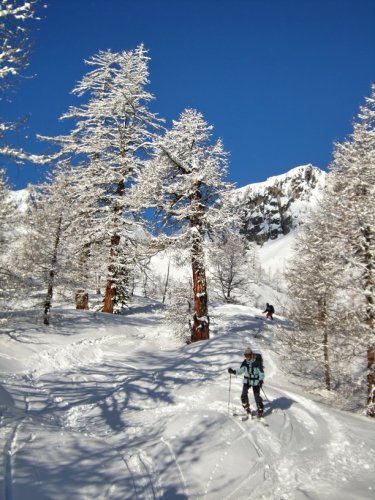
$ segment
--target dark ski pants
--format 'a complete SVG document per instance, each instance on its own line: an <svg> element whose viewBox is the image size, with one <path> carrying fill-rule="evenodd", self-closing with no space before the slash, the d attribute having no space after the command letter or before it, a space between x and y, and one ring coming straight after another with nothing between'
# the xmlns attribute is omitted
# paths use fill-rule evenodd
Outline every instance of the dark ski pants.
<svg viewBox="0 0 375 500"><path fill-rule="evenodd" d="M247 384L243 384L243 387L241 396L241 400L242 404L246 411L250 411L250 406L249 402L248 393L250 386ZM252 386L253 390L253 393L256 404L258 410L263 410L264 406L262 398L260 395L260 386L258 385L256 386Z"/></svg>

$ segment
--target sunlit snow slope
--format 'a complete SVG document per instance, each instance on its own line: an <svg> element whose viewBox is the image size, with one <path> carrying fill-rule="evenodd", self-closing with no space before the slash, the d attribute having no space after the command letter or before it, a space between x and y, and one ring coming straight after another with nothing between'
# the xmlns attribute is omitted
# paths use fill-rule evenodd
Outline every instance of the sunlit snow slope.
<svg viewBox="0 0 375 500"><path fill-rule="evenodd" d="M50 328L40 327L34 312L20 313L4 324L0 338L1 368L1 440L2 444L0 497L5 500L88 499L205 499L354 500L374 498L375 486L374 461L375 439L374 422L364 417L338 412L314 402L289 382L279 363L277 335L279 328L288 326L278 315L274 322L266 321L258 310L242 306L227 305L212 309L212 339L191 345L180 346L164 323L162 307L139 302L127 316L114 316L91 312L55 311L52 316L53 324ZM266 427L255 420L243 421L232 413L240 413L239 397L241 389L241 377L228 378L227 367L240 365L245 345L263 351L266 368Z"/></svg>

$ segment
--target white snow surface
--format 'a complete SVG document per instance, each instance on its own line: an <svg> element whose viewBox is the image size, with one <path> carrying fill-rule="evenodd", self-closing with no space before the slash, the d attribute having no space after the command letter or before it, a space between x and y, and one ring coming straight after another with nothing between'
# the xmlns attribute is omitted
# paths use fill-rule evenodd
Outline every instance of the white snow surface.
<svg viewBox="0 0 375 500"><path fill-rule="evenodd" d="M285 270L289 262L291 262L293 254L293 245L297 230L294 230L285 236L279 237L274 240L269 240L262 245L258 250L260 262L261 262L263 267L270 275L275 274L282 274Z"/></svg>
<svg viewBox="0 0 375 500"><path fill-rule="evenodd" d="M136 297L127 314L118 316L60 308L52 310L50 327L43 327L40 312L30 310L2 313L0 318L0 436L2 447L0 458L0 499L9 500L145 500L149 499L172 500L204 499L209 500L362 500L375 498L375 422L363 416L335 410L318 402L300 386L293 385L281 361L278 333L289 324L281 315L283 295L270 285L253 283L254 291L260 302L270 301L276 308L275 321L266 320L261 309L243 305L210 305L211 339L186 346L176 339L165 318L163 305ZM229 377L227 367L239 367L244 349L249 346L263 353L265 365L265 425L255 419L243 421L240 400L243 376ZM259 259L273 286L277 285L291 257L294 231L286 236L269 241L259 248ZM180 261L170 260L170 276L180 281L190 274L181 256ZM153 262L161 276L166 277L169 254L160 254ZM255 411L254 401L250 392L251 407ZM22 192L18 201L23 202Z"/></svg>
<svg viewBox="0 0 375 500"><path fill-rule="evenodd" d="M53 310L51 327L43 326L35 310L4 314L0 342L0 411L1 415L0 496L3 500L154 499L202 499L355 500L375 498L375 422L367 417L338 411L318 403L289 381L278 356L278 331L286 322L277 314L274 321L266 320L260 310L242 305L224 305L212 307L211 339L182 346L167 326L162 306L138 298L127 314L119 316L65 309ZM265 425L255 419L241 421L240 397L242 377L228 377L227 368L241 365L243 349L249 346L263 353L266 373Z"/></svg>

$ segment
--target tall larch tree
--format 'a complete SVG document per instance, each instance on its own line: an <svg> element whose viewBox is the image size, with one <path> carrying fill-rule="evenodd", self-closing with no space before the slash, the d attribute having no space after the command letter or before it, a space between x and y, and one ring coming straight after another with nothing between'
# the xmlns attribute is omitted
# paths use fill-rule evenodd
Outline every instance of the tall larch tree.
<svg viewBox="0 0 375 500"><path fill-rule="evenodd" d="M335 326L339 309L336 292L339 287L340 263L332 260L332 254L335 250L335 243L330 232L329 219L322 205L318 211L310 214L309 218L300 229L294 244L294 257L288 267L286 272L288 295L288 317L293 320L296 326L296 330L287 330L281 335L288 346L288 350L294 358L307 363L310 369L314 365L314 373L320 374L326 390L331 390L334 382L334 369L333 365L337 340L335 336Z"/></svg>
<svg viewBox="0 0 375 500"><path fill-rule="evenodd" d="M141 45L134 50L115 53L109 51L101 51L86 62L95 69L85 75L72 92L81 98L87 97L86 103L78 107L72 107L62 118L75 120L76 124L69 136L56 137L52 139L61 146L56 158L66 157L73 165L74 174L71 178L78 186L79 198L84 209L76 220L80 225L84 251L88 249L93 242L107 242L107 275L103 311L109 313L117 312L126 304L127 295L128 268L137 257L132 251L133 246L132 237L135 227L134 219L129 214L129 204L126 193L133 182L135 174L142 168L147 151L150 147L156 130L160 127L161 120L154 114L149 111L148 106L153 97L145 88L148 83L148 57L145 48Z"/></svg>
<svg viewBox="0 0 375 500"><path fill-rule="evenodd" d="M208 300L205 259L205 238L210 233L217 233L234 221L234 217L225 201L226 194L233 186L224 180L227 172L228 159L221 140L212 141L212 126L208 125L201 113L188 108L180 115L179 120L173 122L173 127L156 143L154 155L140 175L133 195L139 207L153 208L158 227L163 230L164 244L182 248L188 248L190 252L194 301L194 312L191 324L191 342L209 338L209 323Z"/></svg>
<svg viewBox="0 0 375 500"><path fill-rule="evenodd" d="M51 174L50 182L35 186L33 194L33 200L24 218L24 223L27 228L17 242L18 247L13 257L13 266L19 271L19 277L22 281L22 292L28 294L29 301L34 294L38 306L43 308L43 324L50 325L50 314L53 303L56 287L60 286L71 287L76 275L69 245L74 246L68 232L74 218L74 209L69 191L69 184L66 172L57 170Z"/></svg>
<svg viewBox="0 0 375 500"><path fill-rule="evenodd" d="M301 336L295 339L295 345L302 339L312 340L320 330L328 333L321 344L324 351L327 344L327 354L334 353L334 359L328 359L333 379L340 380L340 384L347 394L351 392L353 397L359 394L359 385L371 400L374 394L374 301L375 279L374 267L375 245L375 151L374 108L375 98L373 85L371 97L367 99L354 124L354 131L345 142L335 145L334 156L320 208L311 226L307 225L297 248L297 253L289 277L289 282L294 304L292 315L299 325L304 322L298 315L305 318L306 324ZM364 388L364 374L367 368L367 392ZM316 314L311 314L311 307L318 304ZM313 317L322 318L317 324Z"/></svg>
<svg viewBox="0 0 375 500"><path fill-rule="evenodd" d="M355 318L347 335L358 338L367 345L367 390L369 399L374 394L375 380L375 329L374 320L375 306L374 302L375 280L375 85L373 85L371 95L360 109L358 117L354 124L353 134L344 143L336 145L331 169L337 202L333 216L337 222L336 227L336 233L343 243L344 255L346 262L345 270L348 294L352 300L348 305L348 309L355 304L356 311Z"/></svg>

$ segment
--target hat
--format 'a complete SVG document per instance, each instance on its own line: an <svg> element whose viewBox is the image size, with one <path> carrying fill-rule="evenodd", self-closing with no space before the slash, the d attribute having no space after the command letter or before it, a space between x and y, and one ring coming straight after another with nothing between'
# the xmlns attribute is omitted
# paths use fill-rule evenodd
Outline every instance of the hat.
<svg viewBox="0 0 375 500"><path fill-rule="evenodd" d="M250 354L251 356L252 352L252 349L250 348L246 348L244 352L244 355Z"/></svg>

